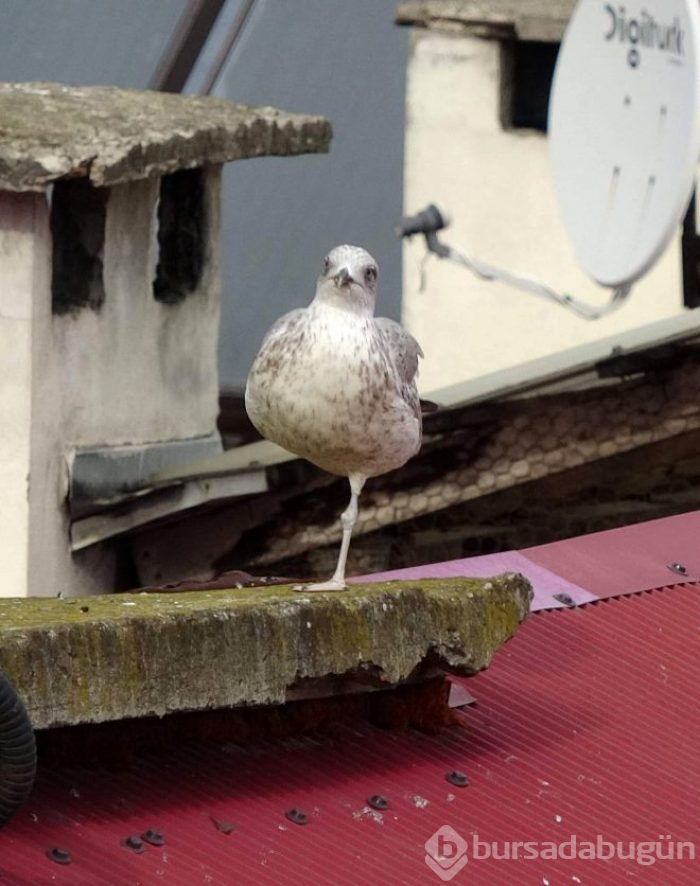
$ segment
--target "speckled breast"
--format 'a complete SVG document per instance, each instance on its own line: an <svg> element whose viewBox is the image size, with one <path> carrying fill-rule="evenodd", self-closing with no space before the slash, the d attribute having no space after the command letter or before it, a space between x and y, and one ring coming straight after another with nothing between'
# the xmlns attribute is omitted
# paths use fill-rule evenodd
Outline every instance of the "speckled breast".
<svg viewBox="0 0 700 886"><path fill-rule="evenodd" d="M252 422L265 437L332 473L343 475L357 473L367 476L382 474L405 463L419 449L421 432L420 418L403 398L395 367L382 348L382 341L371 318L361 318L335 311L312 313L291 325L284 333L265 342L251 370L246 391L246 407Z"/></svg>

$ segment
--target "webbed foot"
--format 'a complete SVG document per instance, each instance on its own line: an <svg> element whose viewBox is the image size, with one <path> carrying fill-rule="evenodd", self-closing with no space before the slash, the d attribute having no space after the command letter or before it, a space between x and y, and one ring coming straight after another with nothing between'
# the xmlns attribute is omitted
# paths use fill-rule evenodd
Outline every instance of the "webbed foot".
<svg viewBox="0 0 700 886"><path fill-rule="evenodd" d="M336 592L346 590L347 586L344 580L332 579L324 582L305 584L292 585L292 590L302 592Z"/></svg>

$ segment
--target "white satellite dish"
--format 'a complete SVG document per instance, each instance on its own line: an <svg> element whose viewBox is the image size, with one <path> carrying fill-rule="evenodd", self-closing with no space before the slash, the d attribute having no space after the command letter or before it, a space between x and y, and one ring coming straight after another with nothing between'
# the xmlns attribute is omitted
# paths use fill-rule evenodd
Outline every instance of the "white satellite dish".
<svg viewBox="0 0 700 886"><path fill-rule="evenodd" d="M700 6L697 0L580 0L572 16L558 57L549 110L550 148L554 183L562 217L581 265L594 280L606 286L620 286L636 280L654 264L676 231L692 192L700 147Z"/></svg>

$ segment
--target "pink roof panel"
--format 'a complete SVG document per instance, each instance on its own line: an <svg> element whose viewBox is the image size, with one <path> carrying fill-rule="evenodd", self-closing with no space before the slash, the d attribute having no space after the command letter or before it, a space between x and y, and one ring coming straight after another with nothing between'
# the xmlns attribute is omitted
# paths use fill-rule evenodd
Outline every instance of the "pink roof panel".
<svg viewBox="0 0 700 886"><path fill-rule="evenodd" d="M566 606L553 595L565 594L577 605L610 596L617 596L665 586L676 580L700 580L700 510L689 513L563 540L518 551L511 551L407 568L363 577L383 580L451 576L486 577L508 571L520 572L532 582L534 590L533 611Z"/></svg>

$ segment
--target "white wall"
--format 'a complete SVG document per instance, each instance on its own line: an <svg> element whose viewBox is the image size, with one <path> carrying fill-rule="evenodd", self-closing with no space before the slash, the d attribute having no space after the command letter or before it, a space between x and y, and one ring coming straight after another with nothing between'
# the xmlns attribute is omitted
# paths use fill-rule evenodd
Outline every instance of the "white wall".
<svg viewBox="0 0 700 886"><path fill-rule="evenodd" d="M0 560L3 570L0 596L106 593L114 589L118 544L106 543L72 555L69 548L69 518L66 501L70 454L76 447L158 442L207 436L215 431L218 408L217 339L219 303L219 168L208 169L205 210L209 235L203 275L198 290L176 305L167 305L154 300L152 286L158 256L154 229L159 181L149 180L113 187L108 200L104 252L104 303L98 311L86 307L73 314L51 313L51 248L48 203L45 194L0 194L0 421Z"/></svg>
<svg viewBox="0 0 700 886"><path fill-rule="evenodd" d="M62 426L64 439L76 446L114 445L183 439L211 434L215 430L218 411L218 384L216 354L219 307L219 168L207 170L208 229L211 233L199 289L175 305L164 304L154 299L152 287L157 261L157 246L154 231L159 182L158 178L117 185L110 190L107 206L103 274L105 298L100 310L86 309L53 317L48 348L55 353L56 415Z"/></svg>
<svg viewBox="0 0 700 886"><path fill-rule="evenodd" d="M556 289L601 305L608 299L608 291L596 287L579 268L559 216L550 180L546 139L541 133L523 130L504 131L499 122L500 54L498 41L414 29L408 69L404 207L409 215L434 202L453 219L443 238L469 256L538 279ZM426 250L421 238L415 238L404 250L403 322L419 339L426 355L421 367L421 389L425 392L682 312L682 299L679 237L656 266L636 287L627 304L620 311L598 321L581 320L569 312L501 284L481 281L459 266L431 256L426 266L426 289L420 291L420 262Z"/></svg>
<svg viewBox="0 0 700 886"><path fill-rule="evenodd" d="M2 566L1 596L21 595L25 592L29 558L29 543L27 529L29 521L29 494L31 443L32 334L35 309L42 284L42 267L45 263L48 245L42 210L45 201L42 195L0 192L0 420L2 427L0 434L0 562Z"/></svg>

